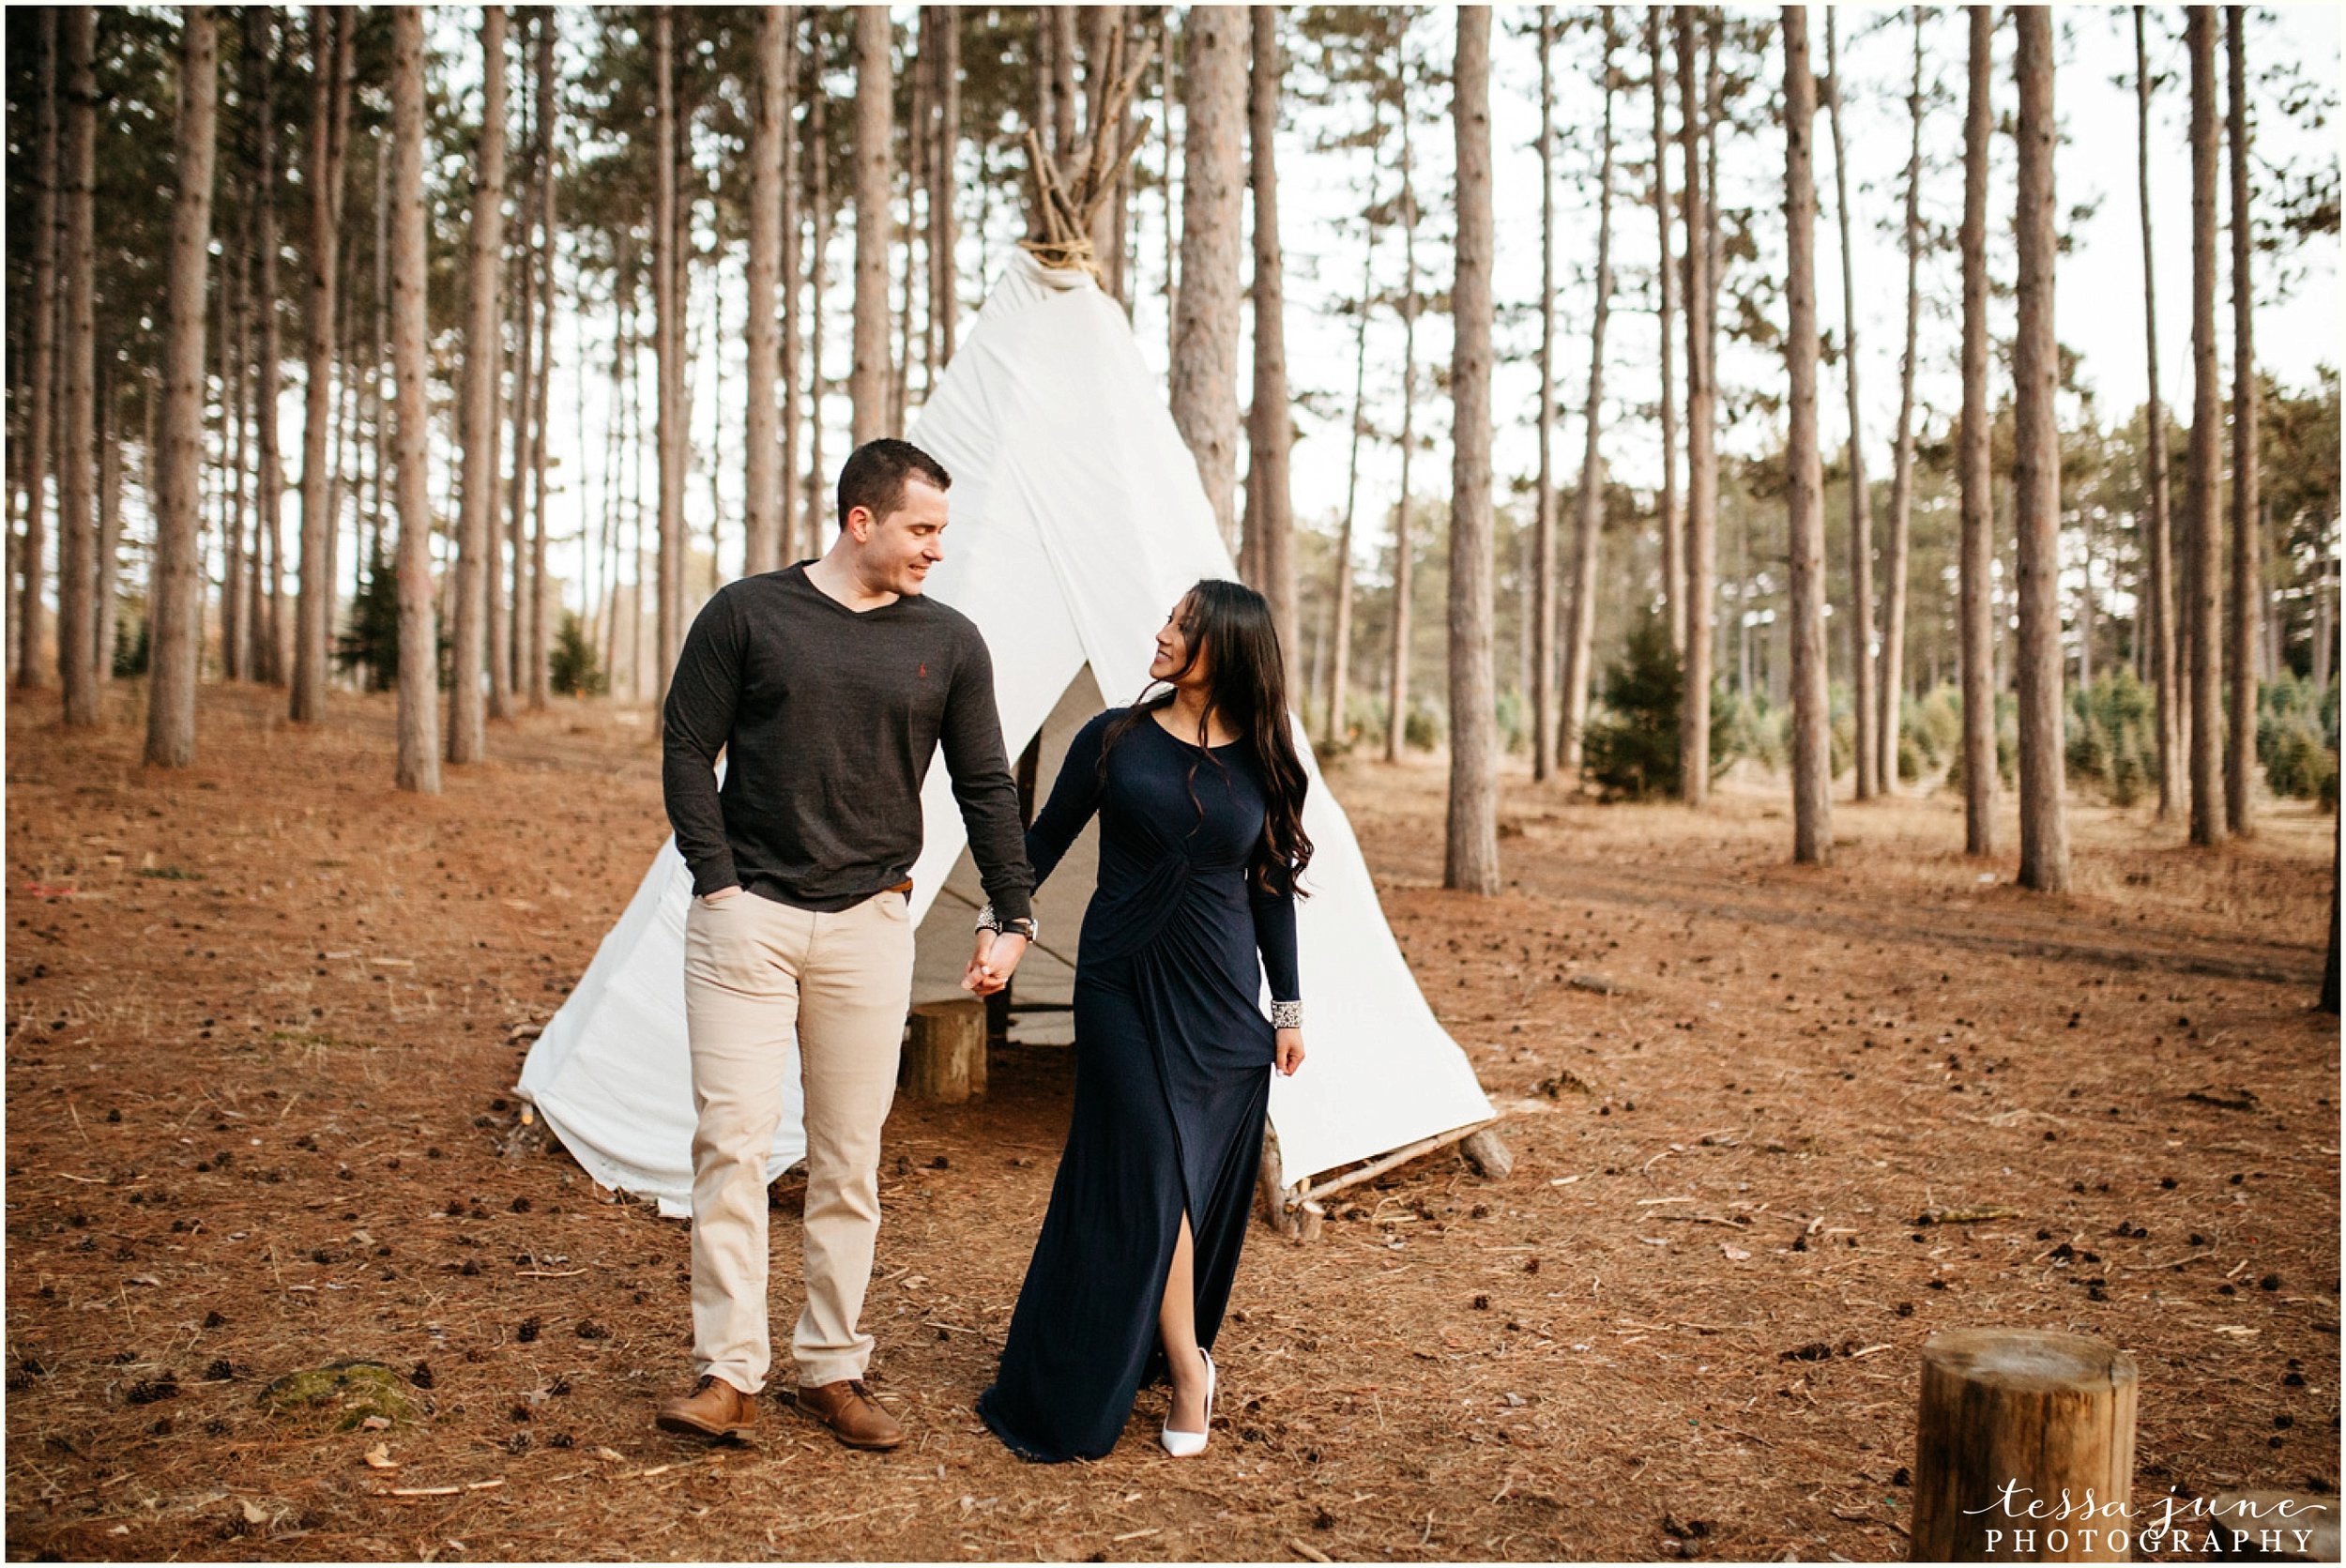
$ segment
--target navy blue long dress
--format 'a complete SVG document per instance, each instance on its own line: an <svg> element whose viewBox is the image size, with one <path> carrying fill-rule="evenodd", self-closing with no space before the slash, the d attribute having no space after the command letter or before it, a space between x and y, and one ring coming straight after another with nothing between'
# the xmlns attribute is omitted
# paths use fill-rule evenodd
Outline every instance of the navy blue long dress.
<svg viewBox="0 0 2346 1568"><path fill-rule="evenodd" d="M1141 1384L1165 1371L1156 1319L1183 1212L1191 1219L1197 1341L1211 1349L1226 1306L1247 1225L1274 1057L1275 1034L1258 1001L1265 976L1274 1000L1299 999L1293 895L1254 891L1249 872L1263 853L1264 791L1246 744L1204 748L1179 739L1144 712L1102 751L1106 731L1127 709L1099 714L1079 732L1026 843L1040 885L1095 811L1101 821L1098 883L1083 924L1074 993L1076 1070L1072 1121L1049 1206L1008 1332L996 1380L977 1404L984 1422L1014 1453L1040 1462L1103 1457L1119 1440Z"/></svg>

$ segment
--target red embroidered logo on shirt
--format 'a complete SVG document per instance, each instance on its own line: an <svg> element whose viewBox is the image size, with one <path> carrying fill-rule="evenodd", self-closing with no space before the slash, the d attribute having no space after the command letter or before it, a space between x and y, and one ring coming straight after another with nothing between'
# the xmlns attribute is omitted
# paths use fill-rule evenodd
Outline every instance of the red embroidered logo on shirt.
<svg viewBox="0 0 2346 1568"><path fill-rule="evenodd" d="M925 662L922 662L918 667L917 674L919 677L925 678L928 672Z"/></svg>

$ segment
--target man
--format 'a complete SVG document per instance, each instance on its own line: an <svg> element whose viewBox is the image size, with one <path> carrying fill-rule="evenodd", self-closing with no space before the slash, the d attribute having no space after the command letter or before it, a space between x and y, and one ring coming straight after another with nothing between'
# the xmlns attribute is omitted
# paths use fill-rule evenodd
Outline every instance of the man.
<svg viewBox="0 0 2346 1568"><path fill-rule="evenodd" d="M878 1227L877 1178L881 1130L891 1103L914 961L908 872L922 848L922 782L940 741L983 886L1005 929L984 960L993 974L1011 973L1033 933L1016 784L1006 764L988 652L973 623L922 593L947 525L949 476L936 460L906 442L881 438L855 449L838 478L839 536L822 558L726 585L704 606L685 640L664 708L663 795L679 850L694 876L686 943L686 999L696 1115L691 1240L695 1390L661 1405L657 1424L682 1433L726 1438L751 1429L769 1365L766 1159L776 1128L794 1028L803 1088L807 1163L803 1255L806 1301L793 1337L798 1408L854 1448L892 1449L904 1434L861 1381L874 1342L858 1328ZM728 757L722 793L712 772L721 748Z"/></svg>

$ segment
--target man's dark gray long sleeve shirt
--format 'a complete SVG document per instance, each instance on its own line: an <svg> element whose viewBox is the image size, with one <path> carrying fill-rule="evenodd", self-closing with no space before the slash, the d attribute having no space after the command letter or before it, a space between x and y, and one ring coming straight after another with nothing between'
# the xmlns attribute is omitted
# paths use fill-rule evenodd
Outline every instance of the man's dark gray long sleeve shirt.
<svg viewBox="0 0 2346 1568"><path fill-rule="evenodd" d="M1009 920L1028 914L1033 876L1024 852L1017 787L1006 761L988 652L977 628L964 616L922 595L854 612L809 582L803 565L728 583L704 606L687 635L663 711L665 806L697 895L734 886L794 906L838 912L906 880L922 847L922 782L940 743L983 884L998 913ZM728 756L722 792L712 771L721 748Z"/></svg>

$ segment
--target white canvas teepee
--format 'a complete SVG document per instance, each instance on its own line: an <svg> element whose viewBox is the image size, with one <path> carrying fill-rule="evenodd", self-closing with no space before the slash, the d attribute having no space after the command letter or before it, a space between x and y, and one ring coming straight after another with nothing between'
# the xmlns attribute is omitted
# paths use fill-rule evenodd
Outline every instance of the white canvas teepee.
<svg viewBox="0 0 2346 1568"><path fill-rule="evenodd" d="M1046 268L1017 252L909 434L952 473L952 525L927 590L976 621L992 652L1008 754L1043 736L1039 789L1047 792L1069 730L1107 699L1128 703L1145 688L1154 630L1191 583L1235 574L1192 461L1122 315L1083 272ZM1357 840L1304 746L1312 784L1304 823L1317 846L1298 924L1309 1061L1296 1077L1273 1077L1270 1108L1287 1183L1492 1116L1470 1065L1425 1003L1382 915ZM688 1210L693 1120L682 990L683 925L692 879L670 840L574 991L528 1054L519 1088L596 1180L655 1198L670 1213ZM962 824L940 760L923 789L925 849L913 873L921 956L916 990L948 995L969 951L970 877ZM1056 873L1041 904L1044 947L1022 964L1016 988L1024 999L1063 991L1092 860L1079 851ZM794 1073L768 1175L778 1175L804 1152Z"/></svg>

